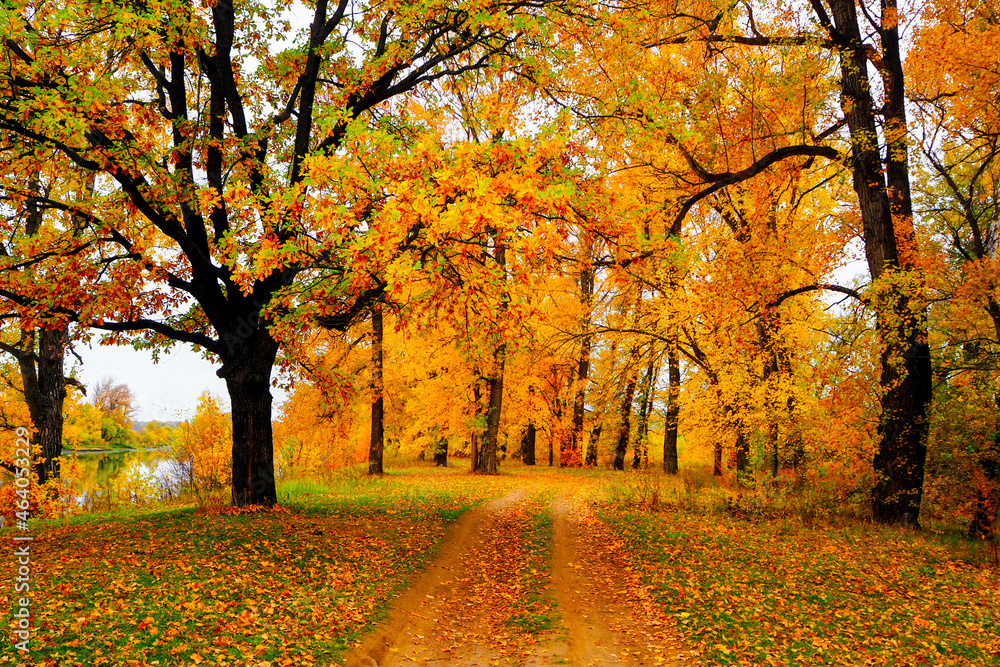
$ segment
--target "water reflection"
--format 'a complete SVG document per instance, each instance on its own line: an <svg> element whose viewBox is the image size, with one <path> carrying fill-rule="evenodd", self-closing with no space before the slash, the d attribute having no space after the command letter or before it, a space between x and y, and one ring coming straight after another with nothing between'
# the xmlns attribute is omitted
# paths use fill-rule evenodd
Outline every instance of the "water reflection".
<svg viewBox="0 0 1000 667"><path fill-rule="evenodd" d="M138 475L145 478L167 493L176 490L179 480L174 470L175 464L169 460L169 452L162 450L122 450L102 452L77 452L76 458L79 471L74 480L74 490L81 504L92 503L106 494L112 483L124 474ZM63 455L67 461L74 456L73 451L64 451Z"/></svg>

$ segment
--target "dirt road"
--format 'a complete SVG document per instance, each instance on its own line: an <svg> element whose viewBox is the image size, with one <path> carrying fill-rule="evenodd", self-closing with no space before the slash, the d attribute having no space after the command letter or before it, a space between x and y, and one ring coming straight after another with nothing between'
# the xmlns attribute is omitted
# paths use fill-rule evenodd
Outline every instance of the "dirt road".
<svg viewBox="0 0 1000 667"><path fill-rule="evenodd" d="M385 624L372 633L348 659L347 665L367 667L416 664L485 666L490 665L692 665L698 662L696 653L686 650L673 635L667 618L652 600L637 574L626 565L624 555L608 529L591 513L575 487L565 485L552 490L526 486L462 516L428 568L396 601ZM538 528L551 525L547 543L539 548ZM538 516L552 520L539 523Z"/></svg>

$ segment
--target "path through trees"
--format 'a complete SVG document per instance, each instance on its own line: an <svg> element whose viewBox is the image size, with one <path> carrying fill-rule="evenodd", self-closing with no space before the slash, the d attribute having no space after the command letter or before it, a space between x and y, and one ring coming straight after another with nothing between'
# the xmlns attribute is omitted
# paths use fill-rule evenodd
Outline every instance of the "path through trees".
<svg viewBox="0 0 1000 667"><path fill-rule="evenodd" d="M417 664L506 665L697 665L697 654L684 648L668 628L667 618L642 585L640 574L626 565L620 545L582 499L583 485L567 485L564 478L558 490L535 481L464 515L420 578L398 597L386 623L370 635L348 660L348 665L379 666Z"/></svg>

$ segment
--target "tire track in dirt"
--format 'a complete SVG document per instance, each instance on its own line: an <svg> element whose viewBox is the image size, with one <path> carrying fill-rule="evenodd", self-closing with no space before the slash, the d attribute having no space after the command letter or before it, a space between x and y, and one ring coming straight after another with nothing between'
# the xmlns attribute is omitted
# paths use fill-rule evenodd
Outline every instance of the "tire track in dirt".
<svg viewBox="0 0 1000 667"><path fill-rule="evenodd" d="M621 546L608 527L596 518L580 498L564 491L553 502L553 584L567 638L569 663L573 665L693 665L699 662L697 652L689 650L681 643L672 630L672 623L641 581L641 576L628 565Z"/></svg>
<svg viewBox="0 0 1000 667"><path fill-rule="evenodd" d="M416 582L396 600L385 624L366 639L347 661L349 666L380 667L405 664L460 665L476 666L524 664L525 654L532 650L514 628L498 625L497 609L518 598L522 586L518 577L516 564L509 562L523 542L523 530L526 520L523 507L531 497L530 490L521 487L494 501L465 513L459 520L434 560Z"/></svg>
<svg viewBox="0 0 1000 667"><path fill-rule="evenodd" d="M673 626L631 567L609 528L595 518L574 487L561 489L550 506L553 533L551 581L538 580L538 590L554 594L560 623L552 630L531 636L506 621L526 598L520 571L527 523L541 508L532 489L523 487L461 516L435 558L418 580L396 599L386 621L346 659L350 667L384 667L414 664L467 666L508 665L543 667L554 665L697 665L697 653L685 650L671 630Z"/></svg>

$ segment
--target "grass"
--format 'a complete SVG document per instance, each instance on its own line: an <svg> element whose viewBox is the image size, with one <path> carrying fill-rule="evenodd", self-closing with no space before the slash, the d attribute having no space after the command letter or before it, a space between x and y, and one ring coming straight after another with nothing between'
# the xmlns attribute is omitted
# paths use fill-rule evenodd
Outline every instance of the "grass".
<svg viewBox="0 0 1000 667"><path fill-rule="evenodd" d="M590 496L684 636L701 648L705 664L1000 665L1000 578L988 550L953 531L904 532L813 511L794 498L747 494L742 498L696 474L674 481L655 474L615 473L605 470L570 471L512 466L496 477L473 477L461 470L414 466L371 479L359 468L319 481L289 481L279 485L279 508L250 515L217 508L156 506L32 523L31 603L35 632L30 656L0 653L0 665L303 665L332 665L382 617L394 593L434 552L451 523L469 508L531 483L530 509L496 569L514 565L516 602L500 627L520 636L541 634L558 624L546 587L550 576L552 525L546 509L559 484L592 479ZM4 581L13 580L14 558L0 564ZM0 588L0 606L11 611L13 592Z"/></svg>
<svg viewBox="0 0 1000 667"><path fill-rule="evenodd" d="M552 519L547 508L551 502L551 493L545 495L541 510L531 517L525 531L524 556L521 560L519 575L523 592L524 611L510 617L507 622L526 634L536 636L550 630L556 626L557 620L554 603L549 586L539 584L539 582L547 582L551 576L551 560L553 536Z"/></svg>
<svg viewBox="0 0 1000 667"><path fill-rule="evenodd" d="M184 508L33 523L31 595L35 632L30 653L21 659L8 650L0 655L0 664L49 665L326 665L335 662L381 618L394 592L432 555L450 523L466 509L524 481L510 476L489 480L425 469L395 472L377 480L350 473L324 483L292 483L280 485L281 503L275 510L251 514L234 513L222 508ZM2 590L0 604L9 611L13 606L10 590ZM14 567L7 558L2 570Z"/></svg>
<svg viewBox="0 0 1000 667"><path fill-rule="evenodd" d="M701 646L708 664L771 665L827 664L850 665L979 665L1000 664L1000 589L997 572L980 545L956 541L954 534L914 533L849 521L803 521L797 514L737 511L734 516L696 504L671 503L654 510L629 501L619 485L602 509L601 516L625 542L633 560L666 608L672 613L681 632Z"/></svg>

